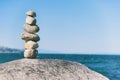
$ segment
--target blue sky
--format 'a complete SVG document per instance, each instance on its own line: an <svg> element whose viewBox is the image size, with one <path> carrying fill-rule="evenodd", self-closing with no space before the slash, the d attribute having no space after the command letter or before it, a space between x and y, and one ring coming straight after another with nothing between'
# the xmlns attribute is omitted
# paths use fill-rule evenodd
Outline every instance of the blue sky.
<svg viewBox="0 0 120 80"><path fill-rule="evenodd" d="M0 0L0 18L1 16L0 23L0 45L8 46L9 47L22 49L24 45L24 41L20 38L22 32L24 32L25 31L21 28L25 22L26 14L25 16L26 11L31 10L32 10L36 11L37 15L36 20L37 18L37 23L41 29L39 33L38 33L41 38L41 40L39 43L39 49L64 52L71 53L120 53L120 0Z"/></svg>

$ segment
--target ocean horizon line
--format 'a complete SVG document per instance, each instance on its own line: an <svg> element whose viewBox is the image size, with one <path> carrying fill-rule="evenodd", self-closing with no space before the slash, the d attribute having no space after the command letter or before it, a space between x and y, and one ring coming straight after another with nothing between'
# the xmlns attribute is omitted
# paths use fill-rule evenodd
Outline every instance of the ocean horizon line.
<svg viewBox="0 0 120 80"><path fill-rule="evenodd" d="M72 55L120 55L120 53L70 53L58 52L54 53L56 52L51 53L53 52L40 52L37 54L57 54L55 55L59 54ZM16 53L12 52L14 53L10 52L11 53L7 52L5 53L0 53L1 54L24 54L22 53Z"/></svg>

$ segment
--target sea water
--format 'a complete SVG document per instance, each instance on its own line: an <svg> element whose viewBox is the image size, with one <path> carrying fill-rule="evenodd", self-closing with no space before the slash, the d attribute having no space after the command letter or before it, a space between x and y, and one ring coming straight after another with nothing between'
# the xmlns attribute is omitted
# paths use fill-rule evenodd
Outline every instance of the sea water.
<svg viewBox="0 0 120 80"><path fill-rule="evenodd" d="M81 63L85 65L91 69L96 71L102 74L107 77L111 80L120 80L120 55L98 55L82 54L39 54L38 57L40 59L61 59L66 60L73 61ZM4 54L0 54L0 64L14 60L23 58L23 54L18 54L8 53L6 54L5 52Z"/></svg>

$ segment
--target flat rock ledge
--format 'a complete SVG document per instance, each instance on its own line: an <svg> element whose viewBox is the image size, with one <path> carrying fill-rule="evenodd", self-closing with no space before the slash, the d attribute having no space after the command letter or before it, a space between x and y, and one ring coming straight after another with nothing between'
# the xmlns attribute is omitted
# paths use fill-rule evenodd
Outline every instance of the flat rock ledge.
<svg viewBox="0 0 120 80"><path fill-rule="evenodd" d="M20 60L16 60L9 62L1 64L0 65L0 80L109 80L108 78L96 72L91 70L85 66L79 63L75 62L60 60L54 59L56 60L48 59L18 59Z"/></svg>

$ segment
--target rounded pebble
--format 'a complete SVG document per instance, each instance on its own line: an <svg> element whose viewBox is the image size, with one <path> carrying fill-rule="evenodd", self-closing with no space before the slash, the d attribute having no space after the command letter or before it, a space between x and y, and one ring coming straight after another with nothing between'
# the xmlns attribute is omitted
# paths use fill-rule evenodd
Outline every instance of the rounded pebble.
<svg viewBox="0 0 120 80"><path fill-rule="evenodd" d="M34 49L39 47L38 43L33 41L27 41L24 46L26 49Z"/></svg>
<svg viewBox="0 0 120 80"><path fill-rule="evenodd" d="M36 19L30 16L27 16L26 19L26 23L32 25L36 25Z"/></svg>
<svg viewBox="0 0 120 80"><path fill-rule="evenodd" d="M39 31L40 30L38 26L36 25L34 25L24 24L23 28L26 32L31 33L35 33Z"/></svg>
<svg viewBox="0 0 120 80"><path fill-rule="evenodd" d="M24 56L26 58L36 58L38 53L38 50L32 49L27 49L26 51L25 49Z"/></svg>
<svg viewBox="0 0 120 80"><path fill-rule="evenodd" d="M35 12L30 10L31 11L26 12L27 15L32 17L36 17L36 13Z"/></svg>

